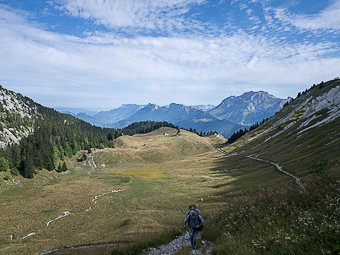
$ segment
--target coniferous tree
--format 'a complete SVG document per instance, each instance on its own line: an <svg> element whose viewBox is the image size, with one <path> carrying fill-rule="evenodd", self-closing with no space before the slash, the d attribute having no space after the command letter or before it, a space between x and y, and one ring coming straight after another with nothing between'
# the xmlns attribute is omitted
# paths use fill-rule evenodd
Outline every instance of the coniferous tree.
<svg viewBox="0 0 340 255"><path fill-rule="evenodd" d="M59 164L57 169L55 170L60 173L61 171L62 173L62 168L61 164Z"/></svg>
<svg viewBox="0 0 340 255"><path fill-rule="evenodd" d="M62 166L62 170L63 172L67 171L67 166L65 162L64 162Z"/></svg>
<svg viewBox="0 0 340 255"><path fill-rule="evenodd" d="M26 178L33 178L34 176L34 170L33 163L31 158L27 157L21 161L21 171L22 175Z"/></svg>

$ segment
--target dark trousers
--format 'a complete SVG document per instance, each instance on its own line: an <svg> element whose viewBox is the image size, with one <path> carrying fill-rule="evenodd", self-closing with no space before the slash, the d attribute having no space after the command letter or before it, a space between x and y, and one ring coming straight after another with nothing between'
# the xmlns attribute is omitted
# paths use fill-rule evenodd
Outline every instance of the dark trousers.
<svg viewBox="0 0 340 255"><path fill-rule="evenodd" d="M196 247L196 245L198 237L199 231L195 228L191 228L190 235L191 245L194 250Z"/></svg>

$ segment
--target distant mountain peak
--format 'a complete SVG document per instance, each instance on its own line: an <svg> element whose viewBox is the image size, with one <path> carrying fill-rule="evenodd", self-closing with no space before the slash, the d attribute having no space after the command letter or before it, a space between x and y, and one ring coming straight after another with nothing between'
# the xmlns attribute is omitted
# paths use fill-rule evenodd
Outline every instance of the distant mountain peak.
<svg viewBox="0 0 340 255"><path fill-rule="evenodd" d="M150 103L148 104L143 108L148 109L152 109L153 111L158 109L159 107L159 106L155 104Z"/></svg>
<svg viewBox="0 0 340 255"><path fill-rule="evenodd" d="M220 105L219 105L208 112L219 119L226 119L232 122L237 123L244 125L250 125L263 119L270 117L280 110L287 99L281 99L274 96L264 91L251 91L243 93L241 96L231 96L224 99Z"/></svg>
<svg viewBox="0 0 340 255"><path fill-rule="evenodd" d="M172 103L169 105L169 108L170 110L175 109L183 110L187 112L191 111L190 110L190 107L187 106L182 104Z"/></svg>

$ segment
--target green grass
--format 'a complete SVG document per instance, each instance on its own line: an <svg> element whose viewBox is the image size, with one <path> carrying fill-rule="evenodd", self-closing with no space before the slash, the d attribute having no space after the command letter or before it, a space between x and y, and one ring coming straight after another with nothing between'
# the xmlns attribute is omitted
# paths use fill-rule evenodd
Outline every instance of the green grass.
<svg viewBox="0 0 340 255"><path fill-rule="evenodd" d="M340 187L339 183L333 181L328 179L322 179L315 178L319 180L308 183L307 189L305 193L301 193L295 185L282 185L275 188L270 188L260 189L256 191L234 199L223 211L216 215L215 221L208 225L203 237L214 241L215 245L213 254L338 254L340 251L340 232L339 228L340 222L340 199L339 195Z"/></svg>
<svg viewBox="0 0 340 255"><path fill-rule="evenodd" d="M333 223L324 236L319 236L314 230L323 217L334 216L334 212L326 209L334 199L338 188L333 180L340 177L337 163L339 148L339 140L328 146L323 146L331 140L326 134L339 135L336 127L326 126L328 130L317 129L313 135L302 138L285 132L269 141L260 147L253 148L259 142L263 142L267 135L260 136L257 142L247 142L248 134L229 147L223 149L229 152L239 152L236 156L222 154L212 146L217 142L209 138L203 138L184 132L178 137L167 137L157 134L126 138L124 148L104 149L95 154L96 165L105 163L106 167L91 168L75 162L68 174L42 171L32 180L22 180L22 186L8 186L0 195L2 210L0 237L0 253L9 254L36 253L60 247L79 246L83 244L94 244L82 249L63 249L55 254L112 254L137 254L146 248L168 242L183 231L182 227L188 204L193 202L197 204L206 221L203 238L214 242L214 254L291 254L289 248L296 254L303 254L299 249L308 254L315 247L313 243L321 242L319 253L336 250L337 242L331 238L338 236ZM281 163L287 171L303 176L309 190L301 195L297 186L288 176L278 172L276 168L270 164L249 159L244 156L258 152L259 157ZM307 240L301 238L306 234L293 226L300 212L306 211L315 218L313 232L307 232L311 239ZM121 193L109 193L99 198L92 210L85 212L86 208L93 204L92 199L97 195L111 191L113 189L122 189ZM46 222L56 217L66 210L72 211L71 215L53 223L46 230ZM325 187L312 181L317 178L315 173L322 175L326 172L332 175L332 180L322 180ZM19 237L36 230L41 230L38 234L23 240ZM192 139L199 140L203 147L195 148L192 144ZM14 234L15 240L9 241L9 234ZM179 254L188 254L187 249L183 249ZM160 148L158 156L154 148ZM319 153L324 149L324 157ZM187 150L185 154L181 154L183 149ZM315 137L318 131L321 137Z"/></svg>
<svg viewBox="0 0 340 255"><path fill-rule="evenodd" d="M214 177L210 172L213 162L222 156L211 144L210 138L202 138L183 131L180 136L167 138L159 135L146 135L145 142L143 136L138 136L136 140L129 138L132 147L101 150L95 154L95 161L99 167L92 168L76 162L77 157L72 159L70 171L65 174L59 174L55 172L39 171L33 180L21 179L21 186L2 186L6 189L1 191L2 216L0 220L0 253L11 254L27 253L32 254L49 250L60 247L78 246L84 244L98 244L87 248L79 249L73 252L88 254L109 254L114 247L122 249L126 252L136 252L148 246L166 242L176 234L182 232L182 226L188 204L194 202L199 204L201 210L206 214L215 206L216 202L213 198L216 188L211 187L216 184L226 182L226 178ZM120 157L120 164L104 168L100 166L111 153ZM66 210L72 214L54 222L46 229L46 223L62 214ZM161 145L162 156L157 158L153 148L153 153L149 154L150 149ZM84 210L93 204L92 199L96 196L104 193L108 193L98 198L97 203L91 211ZM178 148L178 143L190 149L188 153L177 158L182 148ZM193 148L192 142L193 138L199 141L203 148ZM25 239L21 238L31 232L38 232L38 234ZM136 155L135 161L126 161L131 155ZM66 254L72 254L72 248L61 251ZM114 189L122 189L121 193L109 193ZM201 197L205 197L205 202L199 203ZM10 241L10 235L14 235L14 240ZM147 142L147 146L142 145Z"/></svg>
<svg viewBox="0 0 340 255"><path fill-rule="evenodd" d="M162 166L148 166L146 167L136 167L128 168L114 169L109 172L111 172L118 175L128 176L132 176L143 179L144 180L154 181L163 180L167 177L166 173L163 169Z"/></svg>
<svg viewBox="0 0 340 255"><path fill-rule="evenodd" d="M42 211L43 214L48 214L46 215L50 214L58 212L57 211L57 209L47 209Z"/></svg>

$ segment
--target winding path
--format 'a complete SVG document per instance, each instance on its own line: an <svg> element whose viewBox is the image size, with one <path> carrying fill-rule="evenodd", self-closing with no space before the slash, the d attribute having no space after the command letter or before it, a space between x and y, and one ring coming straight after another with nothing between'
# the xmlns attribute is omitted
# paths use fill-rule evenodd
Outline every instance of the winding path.
<svg viewBox="0 0 340 255"><path fill-rule="evenodd" d="M271 164L275 166L278 170L279 171L289 176L294 179L299 187L304 191L305 191L305 187L301 179L301 178L298 177L284 170L283 171L283 167L277 163L267 160L262 159L257 157L251 156L253 155L248 155L247 158L263 162Z"/></svg>
<svg viewBox="0 0 340 255"><path fill-rule="evenodd" d="M250 159L259 161L271 164L275 166L278 170L279 171L289 176L294 179L299 187L304 191L305 191L305 186L301 179L301 178L298 177L284 170L282 166L277 163L267 160L262 159L254 156L252 155L247 155L249 156L245 156L245 157ZM226 155L228 155L228 153L222 149L221 148L217 149L222 153ZM235 156L239 154L235 153L233 153L229 155L231 155Z"/></svg>

